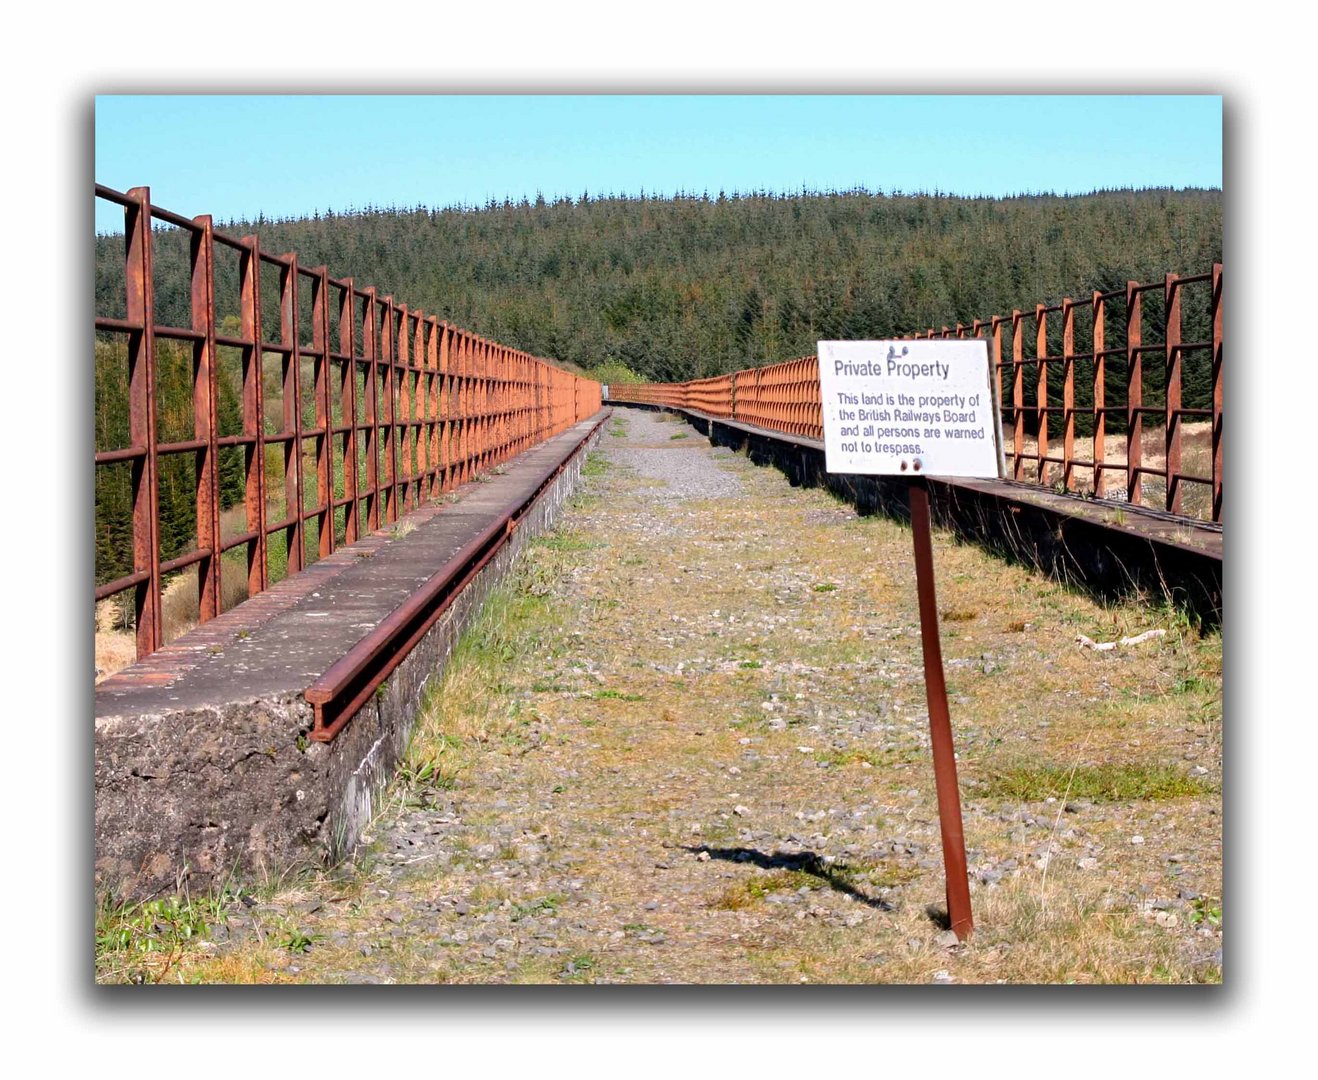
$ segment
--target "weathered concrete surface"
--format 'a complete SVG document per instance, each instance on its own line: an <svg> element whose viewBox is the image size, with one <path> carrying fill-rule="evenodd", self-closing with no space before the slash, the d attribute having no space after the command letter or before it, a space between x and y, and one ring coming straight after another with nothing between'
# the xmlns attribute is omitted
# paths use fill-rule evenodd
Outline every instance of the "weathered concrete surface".
<svg viewBox="0 0 1318 1080"><path fill-rule="evenodd" d="M173 887L186 875L194 891L236 874L245 879L274 875L299 864L332 862L352 849L409 739L425 685L442 667L464 625L527 542L550 525L578 481L586 450L598 439L599 415L518 457L504 472L460 489L457 502L423 507L393 527L346 548L204 626L97 687L95 724L96 880L98 888L133 897ZM376 695L330 744L308 741L313 716L302 692L446 561L510 507L525 502L546 470L566 458L569 463L527 510L506 545L458 597Z"/></svg>

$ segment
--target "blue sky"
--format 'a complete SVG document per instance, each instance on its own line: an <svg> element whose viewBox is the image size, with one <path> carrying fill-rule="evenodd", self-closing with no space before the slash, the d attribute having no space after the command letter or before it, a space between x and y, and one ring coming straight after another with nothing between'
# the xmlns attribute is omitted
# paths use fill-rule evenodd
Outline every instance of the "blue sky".
<svg viewBox="0 0 1318 1080"><path fill-rule="evenodd" d="M1125 186L1219 187L1222 182L1222 100L1220 96L978 96L814 95L790 96L372 96L99 96L95 102L95 179L116 189L148 185L155 203L188 216L209 212L218 219L297 215L361 205L479 205L493 198L614 193L852 188L998 195L1037 191L1078 192ZM122 212L98 199L96 229L121 230Z"/></svg>

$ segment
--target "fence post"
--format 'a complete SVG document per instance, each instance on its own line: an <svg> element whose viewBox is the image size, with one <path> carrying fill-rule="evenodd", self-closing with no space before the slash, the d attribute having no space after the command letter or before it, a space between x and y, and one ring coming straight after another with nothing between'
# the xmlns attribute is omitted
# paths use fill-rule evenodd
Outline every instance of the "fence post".
<svg viewBox="0 0 1318 1080"><path fill-rule="evenodd" d="M401 510L404 514L414 508L413 493L415 438L416 429L411 426L413 415L412 387L413 377L410 346L410 328L411 314L406 303L397 306L396 347L395 358L399 383L397 399L398 451L399 460L398 479L402 487Z"/></svg>
<svg viewBox="0 0 1318 1080"><path fill-rule="evenodd" d="M380 528L379 441L380 437L379 380L378 368L379 356L378 301L375 288L368 287L365 292L363 319L364 354L367 359L364 410L364 420L367 434L365 451L368 483L367 530L372 533Z"/></svg>
<svg viewBox="0 0 1318 1080"><path fill-rule="evenodd" d="M1063 484L1066 492L1073 492L1076 486L1074 467L1075 407L1074 394L1074 371L1075 361L1074 338L1075 306L1068 296L1062 302L1063 326Z"/></svg>
<svg viewBox="0 0 1318 1080"><path fill-rule="evenodd" d="M198 567L199 622L205 622L219 614L221 609L221 539L218 452L218 380L215 338L213 228L209 214L192 219L198 229L190 233L191 307L192 329L203 336L193 343L193 402L194 438L206 444L196 451L195 496L198 549L205 553Z"/></svg>
<svg viewBox="0 0 1318 1080"><path fill-rule="evenodd" d="M333 415L331 381L331 351L329 325L329 286L328 267L322 266L313 271L312 321L313 349L317 351L313 362L316 426L322 433L316 437L318 520L318 558L326 557L334 551L335 532L333 453Z"/></svg>
<svg viewBox="0 0 1318 1080"><path fill-rule="evenodd" d="M1222 327L1222 263L1213 265L1211 285L1212 354L1211 367L1212 389L1212 477L1213 481L1212 498L1212 517L1215 522L1222 522L1222 470L1223 398L1222 375L1223 344Z"/></svg>
<svg viewBox="0 0 1318 1080"><path fill-rule="evenodd" d="M443 320L440 324L439 363L439 403L438 407L440 440L441 493L447 493L453 485L452 478L453 379L451 374L453 329Z"/></svg>
<svg viewBox="0 0 1318 1080"><path fill-rule="evenodd" d="M396 320L396 310L392 295L383 297L383 317L380 338L381 354L380 361L384 366L385 427L384 452L385 475L381 490L387 492L384 510L384 524L393 523L398 517L397 468L397 437L395 407L397 374L396 369L394 333Z"/></svg>
<svg viewBox="0 0 1318 1080"><path fill-rule="evenodd" d="M993 407L999 411L995 419L1001 431L1002 414L1004 410L1002 381L1001 318L993 315L989 323L989 336L991 369L995 382L996 394ZM981 325L977 322L975 336L979 336Z"/></svg>
<svg viewBox="0 0 1318 1080"><path fill-rule="evenodd" d="M1092 334L1091 339L1094 364L1094 386L1093 395L1094 417L1093 448L1093 485L1095 498L1105 498L1106 487L1105 468L1105 354L1105 302L1101 293L1096 290L1092 293Z"/></svg>
<svg viewBox="0 0 1318 1080"><path fill-rule="evenodd" d="M1043 486L1049 486L1049 466L1046 460L1049 448L1048 444L1047 355L1047 341L1046 337L1047 315L1044 304L1040 303L1036 307L1036 351L1037 371L1036 394L1037 406L1036 413L1037 421L1036 446L1038 458L1037 465L1037 480Z"/></svg>
<svg viewBox="0 0 1318 1080"><path fill-rule="evenodd" d="M430 316L428 320L429 331L426 340L427 391L426 396L427 439L428 449L427 461L429 472L427 484L428 490L428 499L432 500L440 496L442 484L440 469L440 365L439 361L440 349L441 325L436 317Z"/></svg>
<svg viewBox="0 0 1318 1080"><path fill-rule="evenodd" d="M304 485L300 385L300 356L297 293L298 266L296 253L286 253L280 269L281 311L281 344L283 348L283 433L289 441L284 442L286 516L292 520L285 530L288 576L301 571L305 561L305 549L302 514Z"/></svg>
<svg viewBox="0 0 1318 1080"><path fill-rule="evenodd" d="M1127 405L1127 501L1134 505L1142 505L1142 353L1141 296L1137 282L1128 280L1126 290Z"/></svg>
<svg viewBox="0 0 1318 1080"><path fill-rule="evenodd" d="M260 273L261 263L258 238L253 234L242 238L244 249L240 257L240 331L242 339L252 344L244 347L243 380L243 416L244 436L254 441L248 444L246 459L245 496L247 531L256 531L256 539L248 542L248 598L268 588L268 570L264 401L263 386L263 361L260 292Z"/></svg>
<svg viewBox="0 0 1318 1080"><path fill-rule="evenodd" d="M155 371L154 294L152 271L152 235L149 187L130 188L126 195L132 202L125 214L125 274L127 319L141 327L129 336L129 396L131 445L144 448L144 455L133 460L131 480L133 507L133 572L149 574L135 589L136 652L139 660L157 649L163 642L160 602Z"/></svg>
<svg viewBox="0 0 1318 1080"><path fill-rule="evenodd" d="M1023 332L1023 313L1018 309L1013 309L1012 315L1013 335L1012 351L1013 357L1013 478L1022 482L1024 475L1023 451L1024 447Z"/></svg>
<svg viewBox="0 0 1318 1080"><path fill-rule="evenodd" d="M357 434L358 430L357 401L357 367L354 316L356 300L354 279L349 278L344 281L339 318L339 352L346 357L340 389L340 409L347 414L342 450L345 496L348 501L345 510L345 544L350 545L358 539L358 487Z"/></svg>
<svg viewBox="0 0 1318 1080"><path fill-rule="evenodd" d="M1166 473L1165 507L1168 512L1180 515L1182 506L1181 477L1182 444L1181 431L1182 383L1181 293L1177 275L1169 273L1165 276L1164 294L1164 332L1166 382L1165 407Z"/></svg>

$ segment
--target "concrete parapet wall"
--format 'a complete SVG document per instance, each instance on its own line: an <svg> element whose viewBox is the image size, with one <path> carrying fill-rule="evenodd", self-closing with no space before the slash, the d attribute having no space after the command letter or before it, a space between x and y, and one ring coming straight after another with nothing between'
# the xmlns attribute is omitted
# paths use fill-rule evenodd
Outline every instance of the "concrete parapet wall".
<svg viewBox="0 0 1318 1080"><path fill-rule="evenodd" d="M551 526L578 483L586 453L599 439L598 417L582 425L559 453L574 445L564 468L527 508L504 546L455 599L375 695L330 743L309 741L313 711L300 692L321 672L306 670L299 689L272 690L255 695L203 693L187 686L186 662L175 677L146 666L120 701L98 693L95 733L95 877L98 890L129 899L176 889L185 878L193 892L223 884L231 875L242 881L267 880L302 866L331 864L351 852L377 808L381 796L409 742L427 685L441 675L455 642L526 544ZM172 654L204 656L213 687L216 665L233 662L235 685L243 679L240 658L220 655L215 632L202 627L195 648L181 638ZM228 637L244 639L262 631L235 630L226 622ZM241 606L229 614L240 620Z"/></svg>

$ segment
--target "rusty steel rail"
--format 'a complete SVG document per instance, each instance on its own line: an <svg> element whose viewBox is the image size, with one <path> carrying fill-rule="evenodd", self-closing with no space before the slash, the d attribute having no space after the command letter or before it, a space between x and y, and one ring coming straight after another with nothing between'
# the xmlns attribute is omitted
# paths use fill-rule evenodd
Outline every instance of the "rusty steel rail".
<svg viewBox="0 0 1318 1080"><path fill-rule="evenodd" d="M257 235L234 238L215 231L209 215L187 218L152 204L146 186L121 193L97 183L94 196L124 207L125 316L96 316L94 331L126 341L129 444L97 448L95 466L130 465L132 570L94 588L97 602L132 589L139 660L165 644L161 605L163 577L196 566L200 622L213 618L223 610L223 554L239 547L246 552L246 597L254 596L273 583L269 539L283 533L287 575L374 530L600 411L601 387L529 354L483 338L347 279L332 279L326 266L303 267L295 253L271 254L261 249ZM195 454L196 544L191 550L162 561L159 506L160 461L167 455ZM191 326L179 327L158 324L152 259L156 222L184 230L189 246ZM193 437L161 442L157 428L157 346L162 339L191 345ZM232 448L243 450L245 525L236 535L222 535L220 451ZM233 251L238 259L240 326L237 336L222 334L215 318L216 247ZM238 351L241 371L241 433L220 435L218 413L220 348ZM272 271L278 302L277 327L262 326L262 269ZM265 407L266 356L278 357L281 394L277 416ZM267 450L282 458L282 468L267 466ZM311 328L301 325L306 299L310 300ZM282 508L271 514L271 501L282 495Z"/></svg>
<svg viewBox="0 0 1318 1080"><path fill-rule="evenodd" d="M535 478L529 495L518 505L509 509L457 553L305 691L305 698L313 707L314 725L309 737L318 741L331 741L441 617L458 595L503 548L526 511L567 467L606 420L602 417L583 437L573 453Z"/></svg>
<svg viewBox="0 0 1318 1080"><path fill-rule="evenodd" d="M1167 274L1163 281L1149 284L1130 282L1122 289L1049 305L906 336L910 338L987 338L998 391L1009 480L1057 489L1061 493L1147 505L1146 481L1163 482L1159 511L1188 521L1221 523L1223 486L1222 264L1215 264L1209 272L1185 276ZM813 356L675 384L610 384L610 400L684 409L817 440L823 437L817 358ZM1207 421L1209 438L1205 475L1183 469L1184 421ZM1205 407L1186 407L1182 399L1186 358L1207 358L1209 402ZM1206 332L1202 340L1183 340L1183 311L1187 290L1197 287L1207 292L1199 315ZM1145 461L1145 423L1163 429L1161 465ZM1109 418L1115 415L1125 422L1125 453L1115 457L1108 446ZM1088 456L1077 452L1077 421L1084 416L1093 424ZM1088 368L1089 405L1077 405L1077 365ZM1184 497L1188 486L1207 493L1200 512L1189 512ZM1156 327L1147 335L1144 316L1146 296L1157 300ZM1144 404L1150 375L1163 400L1159 405ZM1113 388L1107 376L1114 367L1122 370L1120 384ZM1060 382L1049 382L1050 371L1060 370Z"/></svg>

